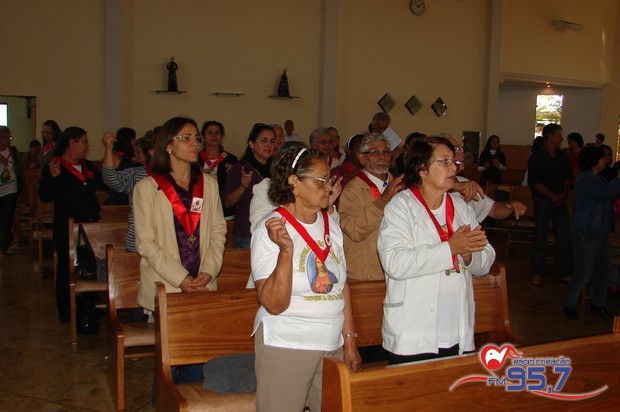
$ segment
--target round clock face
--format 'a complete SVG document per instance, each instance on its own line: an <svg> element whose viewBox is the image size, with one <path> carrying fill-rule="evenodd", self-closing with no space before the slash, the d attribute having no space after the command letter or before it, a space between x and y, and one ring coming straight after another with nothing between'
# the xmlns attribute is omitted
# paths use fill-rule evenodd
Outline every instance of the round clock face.
<svg viewBox="0 0 620 412"><path fill-rule="evenodd" d="M423 0L411 0L410 4L410 8L413 14L419 16L424 14L426 10L425 1Z"/></svg>

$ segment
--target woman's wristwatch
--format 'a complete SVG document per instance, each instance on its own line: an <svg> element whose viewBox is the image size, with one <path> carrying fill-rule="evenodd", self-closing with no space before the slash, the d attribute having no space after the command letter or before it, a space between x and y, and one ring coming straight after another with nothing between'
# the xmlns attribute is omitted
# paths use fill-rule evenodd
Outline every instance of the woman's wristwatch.
<svg viewBox="0 0 620 412"><path fill-rule="evenodd" d="M345 339L351 337L355 338L356 339L358 338L358 334L355 332L347 332L349 333L344 333L343 336Z"/></svg>

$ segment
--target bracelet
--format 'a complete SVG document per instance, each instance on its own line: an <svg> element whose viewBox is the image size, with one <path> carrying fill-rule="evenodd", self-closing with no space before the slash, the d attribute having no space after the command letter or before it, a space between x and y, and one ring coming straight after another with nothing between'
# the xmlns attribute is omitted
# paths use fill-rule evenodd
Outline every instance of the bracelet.
<svg viewBox="0 0 620 412"><path fill-rule="evenodd" d="M358 338L358 334L355 332L351 332L343 334L343 336L345 339L351 337L353 337L357 339Z"/></svg>

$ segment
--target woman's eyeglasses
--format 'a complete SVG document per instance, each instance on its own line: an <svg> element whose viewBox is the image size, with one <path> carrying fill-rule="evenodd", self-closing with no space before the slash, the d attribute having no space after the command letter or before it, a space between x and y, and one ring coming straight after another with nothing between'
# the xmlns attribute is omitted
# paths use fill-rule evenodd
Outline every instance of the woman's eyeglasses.
<svg viewBox="0 0 620 412"><path fill-rule="evenodd" d="M198 135L199 134L194 135L187 133L188 134L178 135L173 137L172 139L178 141L186 142L192 140L198 143L202 143L204 141L203 140L202 136Z"/></svg>
<svg viewBox="0 0 620 412"><path fill-rule="evenodd" d="M445 158L443 159L438 159L435 161L444 167L449 167L453 165L457 166L461 164L463 162L452 159Z"/></svg>
<svg viewBox="0 0 620 412"><path fill-rule="evenodd" d="M331 186L334 184L336 177L320 178L308 175L304 175L302 174L297 176L300 176L298 177L308 178L312 179L320 183L322 187L329 186L327 185Z"/></svg>

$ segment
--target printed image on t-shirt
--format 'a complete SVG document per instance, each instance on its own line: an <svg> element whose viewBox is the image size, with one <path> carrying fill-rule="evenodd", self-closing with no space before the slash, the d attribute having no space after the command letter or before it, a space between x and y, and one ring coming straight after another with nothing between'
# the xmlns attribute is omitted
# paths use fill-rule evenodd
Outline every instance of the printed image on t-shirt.
<svg viewBox="0 0 620 412"><path fill-rule="evenodd" d="M307 274L311 289L314 293L327 294L331 292L334 284L338 283L338 278L334 273L338 273L338 269L335 265L330 269L326 263L331 263L328 258L324 264L313 252L308 254L308 258L306 262Z"/></svg>

